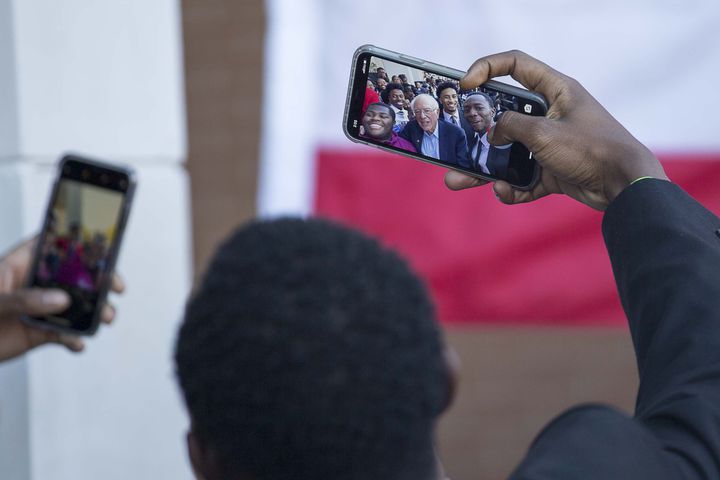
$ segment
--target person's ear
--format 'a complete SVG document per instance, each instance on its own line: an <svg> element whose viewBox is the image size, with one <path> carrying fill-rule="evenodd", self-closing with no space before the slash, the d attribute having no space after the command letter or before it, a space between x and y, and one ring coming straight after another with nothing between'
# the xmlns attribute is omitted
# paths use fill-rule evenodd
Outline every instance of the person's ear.
<svg viewBox="0 0 720 480"><path fill-rule="evenodd" d="M461 360L457 352L453 347L446 345L444 351L444 359L448 373L448 394L446 404L444 408L444 411L448 409L453 402L455 398L459 384L461 364Z"/></svg>
<svg viewBox="0 0 720 480"><path fill-rule="evenodd" d="M216 478L222 478L217 476L217 465L214 464L215 459L202 444L191 428L187 433L186 437L188 453L194 474L197 480L210 480Z"/></svg>
<svg viewBox="0 0 720 480"><path fill-rule="evenodd" d="M202 443L191 427L186 436L187 446L190 460L196 480L214 480L218 479L229 480L228 472L218 458L215 450L208 446ZM256 480L255 476L245 472L231 473L232 479L239 480Z"/></svg>
<svg viewBox="0 0 720 480"><path fill-rule="evenodd" d="M197 439L192 430L189 430L186 435L186 439L188 454L195 478L199 480L203 480L205 478L203 475L203 466L202 449L201 449Z"/></svg>

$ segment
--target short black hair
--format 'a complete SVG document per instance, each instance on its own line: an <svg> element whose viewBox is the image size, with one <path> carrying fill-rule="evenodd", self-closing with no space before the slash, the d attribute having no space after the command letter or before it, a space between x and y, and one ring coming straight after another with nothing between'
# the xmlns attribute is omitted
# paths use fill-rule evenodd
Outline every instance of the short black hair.
<svg viewBox="0 0 720 480"><path fill-rule="evenodd" d="M483 97L486 101L489 107L492 109L496 108L495 103L491 97L486 93L481 91L476 91L470 93L466 96L465 101L469 98L473 96L479 96Z"/></svg>
<svg viewBox="0 0 720 480"><path fill-rule="evenodd" d="M396 114L394 110L389 104L382 102L375 102L368 105L368 109L372 106L379 106L384 108L388 110L389 114L391 115L393 124L395 123L396 119ZM366 111L367 113L367 108Z"/></svg>
<svg viewBox="0 0 720 480"><path fill-rule="evenodd" d="M260 480L313 479L357 480L369 478L427 480L436 475L431 441L434 422L449 400L449 381L439 329L434 319L434 310L425 286L398 255L362 233L323 220L279 219L251 223L237 230L218 250L198 290L189 301L178 337L175 354L177 373L197 438L216 453L228 477L247 473Z"/></svg>
<svg viewBox="0 0 720 480"><path fill-rule="evenodd" d="M389 95L392 90L399 90L404 93L403 90L403 85L399 83L389 83L380 95L381 95L381 98L384 103L389 104Z"/></svg>
<svg viewBox="0 0 720 480"><path fill-rule="evenodd" d="M459 94L459 89L457 85L453 82L447 81L441 83L436 87L436 91L438 98L440 97L442 92L446 89L451 88L457 93L455 94Z"/></svg>

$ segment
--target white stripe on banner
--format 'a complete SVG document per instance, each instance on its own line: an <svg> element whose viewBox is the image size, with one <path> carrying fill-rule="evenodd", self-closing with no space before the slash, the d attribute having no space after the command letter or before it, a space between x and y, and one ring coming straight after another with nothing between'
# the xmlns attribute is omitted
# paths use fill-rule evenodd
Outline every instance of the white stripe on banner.
<svg viewBox="0 0 720 480"><path fill-rule="evenodd" d="M355 148L343 137L341 126L351 55L359 45L370 43L465 70L478 56L516 48L526 51L580 81L615 116L642 141L658 152L720 151L716 112L720 112L720 99L715 84L720 75L720 35L716 34L720 18L720 3L716 0L655 0L590 2L566 0L508 0L501 2L466 0L431 1L323 0L300 1L268 0L268 20L262 160L263 164L259 197L260 213L268 216L289 213L304 214L311 212L314 152L319 148Z"/></svg>

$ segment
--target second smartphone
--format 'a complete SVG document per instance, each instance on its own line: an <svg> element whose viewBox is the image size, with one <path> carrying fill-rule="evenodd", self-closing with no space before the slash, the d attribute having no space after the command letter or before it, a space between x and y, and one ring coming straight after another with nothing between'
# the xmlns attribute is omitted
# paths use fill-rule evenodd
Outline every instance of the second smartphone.
<svg viewBox="0 0 720 480"><path fill-rule="evenodd" d="M74 334L93 335L99 326L101 311L111 284L113 271L117 260L136 185L135 176L131 169L72 155L66 155L60 162L58 176L54 186L37 245L28 283L29 287L64 289L71 296L71 305L63 312L42 317L24 317L25 321L35 326Z"/></svg>
<svg viewBox="0 0 720 480"><path fill-rule="evenodd" d="M343 126L344 132L352 141L375 146L427 162L461 171L470 175L489 180L504 180L519 189L531 189L539 177L540 169L529 150L523 144L490 145L486 134L502 113L508 110L536 116L544 116L547 111L546 101L540 94L491 80L472 90L459 90L459 80L464 72L366 44L356 51L353 60Z"/></svg>

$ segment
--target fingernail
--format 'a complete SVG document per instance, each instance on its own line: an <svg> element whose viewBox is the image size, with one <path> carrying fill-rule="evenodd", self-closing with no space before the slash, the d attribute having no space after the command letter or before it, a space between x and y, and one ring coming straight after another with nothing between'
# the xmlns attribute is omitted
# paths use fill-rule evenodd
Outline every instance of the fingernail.
<svg viewBox="0 0 720 480"><path fill-rule="evenodd" d="M60 307L68 304L70 300L68 295L66 292L59 290L54 290L52 291L48 291L43 293L41 299L42 303L47 306L52 307Z"/></svg>

